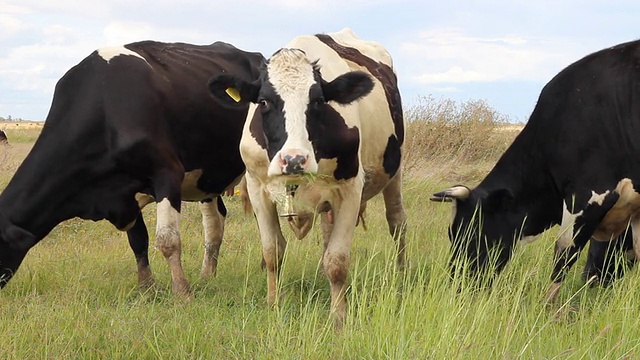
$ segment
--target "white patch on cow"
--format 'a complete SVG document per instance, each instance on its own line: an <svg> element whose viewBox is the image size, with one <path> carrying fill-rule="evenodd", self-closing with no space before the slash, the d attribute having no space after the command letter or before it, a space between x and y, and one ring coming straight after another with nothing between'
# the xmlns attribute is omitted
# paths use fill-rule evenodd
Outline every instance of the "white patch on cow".
<svg viewBox="0 0 640 360"><path fill-rule="evenodd" d="M296 49L289 49L285 48L271 58L267 67L269 80L273 85L276 92L282 99L284 103L285 128L287 133L287 139L282 148L274 157L268 168L268 176L274 176L281 175L280 154L284 151L295 151L302 156L308 156L306 172L316 174L318 165L314 155L314 151L306 127L306 113L309 103L309 90L315 82L312 65L303 51Z"/></svg>
<svg viewBox="0 0 640 360"><path fill-rule="evenodd" d="M157 221L156 232L158 239L160 236L160 234L178 234L177 240L179 241L179 225L180 215L178 211L173 207L168 199L165 198L157 204ZM173 236L169 236L169 239L173 240Z"/></svg>
<svg viewBox="0 0 640 360"><path fill-rule="evenodd" d="M578 234L574 234L573 230L576 219L583 214L583 211L574 214L569 211L567 204L563 201L563 215L559 235L557 242L561 249L565 249L569 247L574 245L574 237Z"/></svg>
<svg viewBox="0 0 640 360"><path fill-rule="evenodd" d="M111 47L105 47L97 50L99 55L105 60L109 63L111 59L117 56L123 55L128 56L132 56L137 57L148 63L144 57L133 51L122 46L115 46Z"/></svg>
<svg viewBox="0 0 640 360"><path fill-rule="evenodd" d="M368 57L377 61L385 64L392 68L395 74L395 70L393 66L393 61L388 51L379 43L375 41L368 41L360 39L356 33L350 28L345 28L340 31L330 34L332 39L343 46L355 48Z"/></svg>
<svg viewBox="0 0 640 360"><path fill-rule="evenodd" d="M592 195L588 202L590 204L596 203L601 206L605 198L610 192L609 190L608 190L601 194L598 194L594 191L592 191Z"/></svg>
<svg viewBox="0 0 640 360"><path fill-rule="evenodd" d="M181 196L182 200L187 201L200 201L206 198L211 198L216 196L219 194L208 194L204 192L198 188L197 184L203 172L202 169L195 169L185 173L181 187Z"/></svg>
<svg viewBox="0 0 640 360"><path fill-rule="evenodd" d="M136 193L135 195L135 199L137 202L140 209L142 209L155 200L153 197L147 194L141 193Z"/></svg>

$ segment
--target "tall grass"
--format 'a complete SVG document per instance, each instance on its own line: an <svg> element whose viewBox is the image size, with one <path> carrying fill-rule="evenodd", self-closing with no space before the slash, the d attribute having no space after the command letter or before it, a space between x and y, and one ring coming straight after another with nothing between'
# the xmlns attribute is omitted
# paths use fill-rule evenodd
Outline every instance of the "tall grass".
<svg viewBox="0 0 640 360"><path fill-rule="evenodd" d="M330 297L328 282L320 270L321 234L317 228L301 242L285 227L288 242L280 282L282 300L276 309L266 306L266 273L260 269L261 247L254 218L243 215L239 198L226 198L229 213L217 277L207 281L197 280L202 254L202 230L198 206L186 202L182 214L183 264L193 286L195 298L187 303L172 299L170 291L170 275L160 251L150 251L151 265L158 285L152 291L142 292L136 288L135 262L125 236L107 223L70 220L60 225L29 253L18 273L0 295L0 359L229 359L542 359L588 358L603 359L635 358L640 345L640 317L636 315L640 302L640 278L635 270L609 288L587 288L576 270L568 276L557 306L546 306L543 301L550 274L555 229L542 235L540 241L518 249L513 259L489 289L479 290L461 276L450 278L448 266L449 246L446 231L451 216L448 206L429 203L429 194L447 185L453 175L425 176L430 167L443 167L438 159L426 159L418 172L405 178L404 197L409 217L407 266L403 273L394 268L395 247L387 231L382 198L374 198L367 208L367 230L357 228L353 244L346 326L340 333L333 330L329 315ZM454 145L460 156L457 166L462 169L473 165L475 151ZM149 230L155 227L155 209L151 206L144 210ZM483 150L486 162L495 161L496 154ZM405 153L427 151L410 144Z"/></svg>

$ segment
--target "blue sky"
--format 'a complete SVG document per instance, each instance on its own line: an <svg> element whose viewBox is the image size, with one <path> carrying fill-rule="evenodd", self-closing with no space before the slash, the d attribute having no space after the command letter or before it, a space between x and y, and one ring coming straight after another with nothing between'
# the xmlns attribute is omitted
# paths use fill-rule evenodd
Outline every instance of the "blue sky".
<svg viewBox="0 0 640 360"><path fill-rule="evenodd" d="M415 105L421 96L445 97L457 100L482 99L515 122L525 121L533 108L540 90L558 71L587 54L615 44L640 38L640 1L512 0L478 1L368 0L262 0L209 1L191 0L172 1L156 0L0 0L0 116L10 116L33 120L45 120L56 82L65 72L97 48L148 39L206 44L219 40L226 41L246 50L259 51L268 56L297 35L336 31L349 26L362 38L381 42L393 55L405 107Z"/></svg>

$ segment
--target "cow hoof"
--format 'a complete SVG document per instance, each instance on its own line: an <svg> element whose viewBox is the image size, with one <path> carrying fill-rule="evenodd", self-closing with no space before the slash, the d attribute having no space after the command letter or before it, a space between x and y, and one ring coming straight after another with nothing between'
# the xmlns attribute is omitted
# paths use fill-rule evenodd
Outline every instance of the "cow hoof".
<svg viewBox="0 0 640 360"><path fill-rule="evenodd" d="M217 274L216 268L212 270L208 268L203 268L200 274L200 280L207 280L213 277L215 278Z"/></svg>
<svg viewBox="0 0 640 360"><path fill-rule="evenodd" d="M152 288L155 284L152 274L149 268L147 267L138 271L138 287L142 290L147 290Z"/></svg>
<svg viewBox="0 0 640 360"><path fill-rule="evenodd" d="M561 284L562 283L555 283L555 282L550 285L545 297L545 303L548 304L554 304L556 301L560 290Z"/></svg>
<svg viewBox="0 0 640 360"><path fill-rule="evenodd" d="M176 280L173 284L172 288L172 292L175 298L189 301L193 299L193 295L191 292L190 287L187 281L185 280L181 280L183 281Z"/></svg>
<svg viewBox="0 0 640 360"><path fill-rule="evenodd" d="M151 290L155 288L155 282L153 278L147 278L143 279L139 279L138 286L138 288L142 291L146 291Z"/></svg>
<svg viewBox="0 0 640 360"><path fill-rule="evenodd" d="M282 303L286 293L285 291L280 290L275 294L267 297L266 301L268 306L272 308L274 308L278 307L280 303Z"/></svg>

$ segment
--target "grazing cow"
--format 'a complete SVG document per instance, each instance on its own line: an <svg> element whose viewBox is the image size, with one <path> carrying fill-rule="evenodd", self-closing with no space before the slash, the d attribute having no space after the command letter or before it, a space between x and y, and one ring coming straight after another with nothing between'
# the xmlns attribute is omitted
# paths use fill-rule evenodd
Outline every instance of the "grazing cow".
<svg viewBox="0 0 640 360"><path fill-rule="evenodd" d="M2 129L0 129L0 145L5 145L9 144L8 139L6 132Z"/></svg>
<svg viewBox="0 0 640 360"><path fill-rule="evenodd" d="M636 41L618 45L589 55L569 66L554 77L543 89L528 123L490 172L473 191L465 186L456 186L433 195L432 200L439 201L453 200L455 212L449 233L452 244L453 258L469 260L472 270L486 269L490 260L489 251L495 251L497 270L501 269L509 260L515 243L538 234L557 223L561 226L555 249L555 263L547 299L554 300L567 271L576 261L580 251L590 239L604 242L620 236L630 224L636 256L640 251L640 195L635 189L640 186L640 147L635 136L640 129L640 43Z"/></svg>
<svg viewBox="0 0 640 360"><path fill-rule="evenodd" d="M61 221L75 217L94 220L107 219L119 229L126 231L138 265L139 284L148 286L152 281L148 260L148 233L141 214L142 207L153 201L157 202L156 246L167 259L172 275L172 291L177 295L189 297L190 290L181 265L181 242L179 229L181 201L200 201L205 233L205 254L201 276L205 277L215 272L226 210L219 195L240 179L245 170L238 147L248 107L223 108L211 98L207 86L211 74L232 74L248 81L256 80L264 59L261 54L242 51L229 44L218 42L208 46L146 41L97 50L66 73L57 84L51 108L40 136L0 198L0 286L4 286L14 274L29 249L48 234Z"/></svg>
<svg viewBox="0 0 640 360"><path fill-rule="evenodd" d="M330 281L332 314L336 325L340 326L345 318L346 306L345 294L350 255L350 246L362 203L379 193L383 193L390 232L398 242L398 264L403 263L405 225L406 219L401 192L401 154L404 135L404 125L400 97L390 55L380 44L359 39L351 30L345 29L337 33L297 37L275 53L261 71L260 82L248 82L233 76L221 75L210 82L211 93L222 102L232 104L233 100L224 93L229 88L240 104L251 103L240 146L241 155L247 166L246 178L249 196L258 222L268 274L268 304L277 302L277 279L286 244L279 224L277 203L284 202L289 207L282 210L302 237L306 232L305 227L316 212L320 213L324 241L323 268Z"/></svg>

